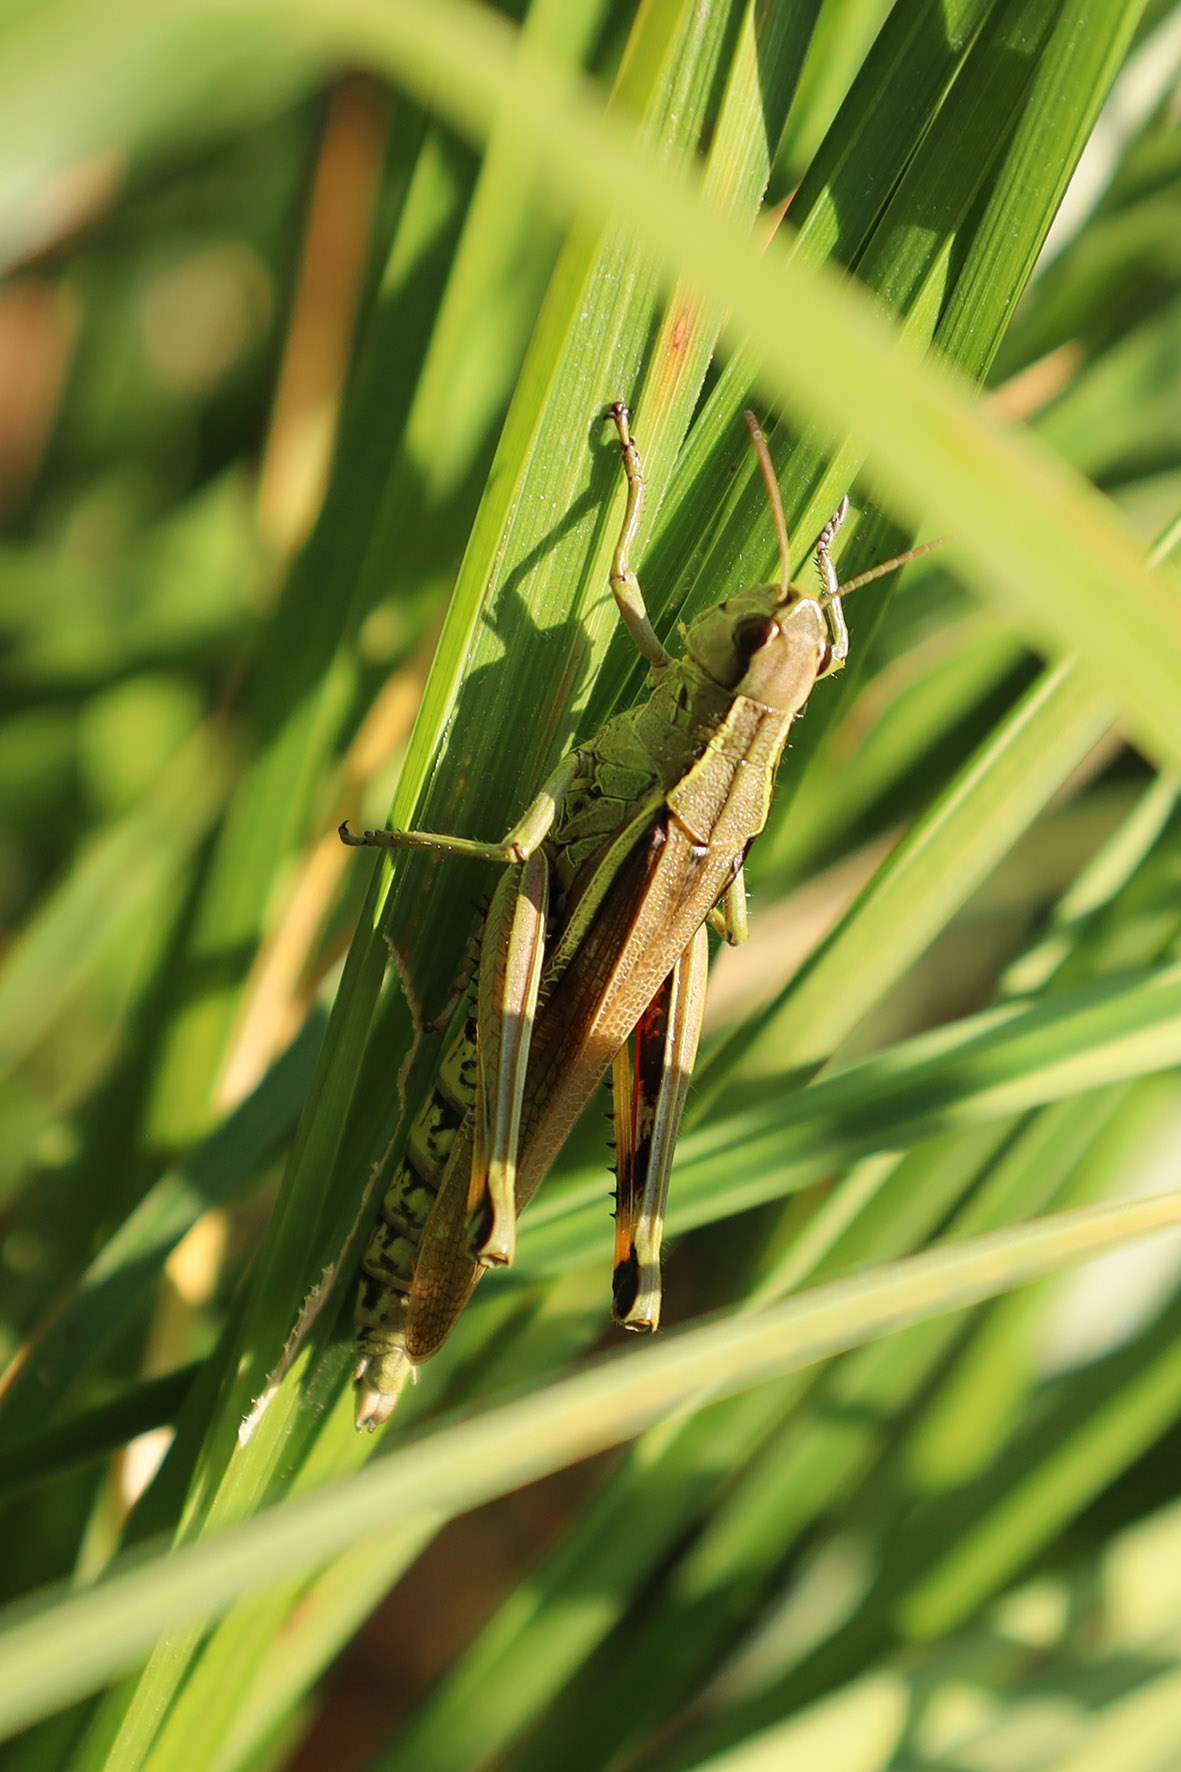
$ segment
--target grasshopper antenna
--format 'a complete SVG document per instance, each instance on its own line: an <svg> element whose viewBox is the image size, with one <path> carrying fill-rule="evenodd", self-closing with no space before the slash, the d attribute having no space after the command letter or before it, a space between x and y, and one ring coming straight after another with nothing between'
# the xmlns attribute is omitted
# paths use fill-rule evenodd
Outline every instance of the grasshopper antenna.
<svg viewBox="0 0 1181 1772"><path fill-rule="evenodd" d="M835 595L842 598L899 569L914 560L931 553L955 540L955 535L947 535L913 548L874 567L845 583L838 585L835 592L826 594L820 599L824 603L830 602Z"/></svg>
<svg viewBox="0 0 1181 1772"><path fill-rule="evenodd" d="M790 544L779 485L768 445L755 414L747 409L744 416L756 453L766 488L773 516L781 563L780 596L778 602L787 603L790 591Z"/></svg>

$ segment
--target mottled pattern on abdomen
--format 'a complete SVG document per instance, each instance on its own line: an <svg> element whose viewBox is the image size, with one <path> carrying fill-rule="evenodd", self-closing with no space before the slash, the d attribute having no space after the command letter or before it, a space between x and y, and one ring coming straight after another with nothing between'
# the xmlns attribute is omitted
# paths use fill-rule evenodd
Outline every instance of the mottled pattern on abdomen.
<svg viewBox="0 0 1181 1772"><path fill-rule="evenodd" d="M457 1134L474 1103L476 1082L475 1009L464 1017L442 1057L433 1090L413 1122L404 1153L389 1182L362 1261L355 1316L360 1354L376 1357L387 1351L392 1337L398 1336L413 1278L420 1238L438 1193L441 1178Z"/></svg>

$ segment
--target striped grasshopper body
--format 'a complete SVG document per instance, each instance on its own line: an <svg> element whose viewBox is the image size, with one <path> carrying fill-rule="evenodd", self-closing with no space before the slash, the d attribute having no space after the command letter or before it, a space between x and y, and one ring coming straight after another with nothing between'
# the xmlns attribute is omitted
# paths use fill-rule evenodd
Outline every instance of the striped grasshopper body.
<svg viewBox="0 0 1181 1772"><path fill-rule="evenodd" d="M517 1216L545 1176L603 1075L613 1066L617 1160L614 1316L632 1330L655 1330L660 1310L659 1246L673 1149L700 1033L707 961L706 922L735 942L745 937L744 855L765 822L789 728L818 680L843 666L848 648L839 595L904 563L922 547L840 587L828 552L848 508L845 500L817 544L819 596L791 585L786 527L769 450L752 415L746 415L775 514L782 564L780 584L744 591L695 619L686 632L684 658L672 659L650 627L628 554L640 519L644 478L625 406L610 408L622 447L629 502L610 578L621 615L650 664L648 700L609 721L591 743L569 754L501 845L415 832L340 832L346 842L382 847L426 847L505 864L484 925L474 1001L455 1019L434 1092L413 1123L404 1159L390 1181L363 1263L358 1304L358 1426L387 1420L407 1372L439 1350L484 1268L513 1260Z"/></svg>

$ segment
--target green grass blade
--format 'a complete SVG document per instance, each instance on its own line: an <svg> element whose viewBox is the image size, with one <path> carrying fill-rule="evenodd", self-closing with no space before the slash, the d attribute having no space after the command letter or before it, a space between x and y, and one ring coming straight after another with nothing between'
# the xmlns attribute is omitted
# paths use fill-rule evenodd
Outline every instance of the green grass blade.
<svg viewBox="0 0 1181 1772"><path fill-rule="evenodd" d="M935 1315L959 1309L1123 1241L1181 1221L1181 1197L1171 1195L1071 1213L918 1256L751 1316L684 1333L625 1360L615 1360L463 1426L443 1430L342 1484L330 1485L255 1520L126 1573L108 1575L89 1595L57 1599L0 1630L0 1728L9 1731L88 1691L134 1661L155 1638L227 1606L241 1593L325 1562L370 1527L405 1520L421 1508L431 1517L465 1508L636 1433L707 1388L723 1397Z"/></svg>

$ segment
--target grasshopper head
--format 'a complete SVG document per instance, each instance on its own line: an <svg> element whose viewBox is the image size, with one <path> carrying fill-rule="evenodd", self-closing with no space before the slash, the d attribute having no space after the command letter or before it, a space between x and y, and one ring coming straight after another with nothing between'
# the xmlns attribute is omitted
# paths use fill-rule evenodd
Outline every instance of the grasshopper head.
<svg viewBox="0 0 1181 1772"><path fill-rule="evenodd" d="M753 412L744 414L767 491L778 542L782 572L779 585L756 587L738 594L697 618L689 628L685 639L690 659L711 679L725 689L775 710L793 714L804 705L818 676L828 668L833 655L828 625L821 603L790 582L791 569L789 537L778 483L768 446Z"/></svg>
<svg viewBox="0 0 1181 1772"><path fill-rule="evenodd" d="M785 598L781 586L764 586L739 593L693 620L686 637L687 654L710 678L724 688L775 709L792 712L801 707L827 663L830 647L827 623L819 601L792 587Z"/></svg>

